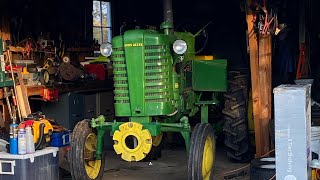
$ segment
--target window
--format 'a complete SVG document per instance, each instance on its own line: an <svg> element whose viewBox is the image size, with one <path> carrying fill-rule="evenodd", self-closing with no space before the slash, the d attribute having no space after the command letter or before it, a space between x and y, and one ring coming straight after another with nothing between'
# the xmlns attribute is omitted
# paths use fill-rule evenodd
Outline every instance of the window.
<svg viewBox="0 0 320 180"><path fill-rule="evenodd" d="M110 2L109 2L94 0L93 3L93 38L98 41L99 45L100 44L108 42L111 42L112 35L111 28L111 13Z"/></svg>

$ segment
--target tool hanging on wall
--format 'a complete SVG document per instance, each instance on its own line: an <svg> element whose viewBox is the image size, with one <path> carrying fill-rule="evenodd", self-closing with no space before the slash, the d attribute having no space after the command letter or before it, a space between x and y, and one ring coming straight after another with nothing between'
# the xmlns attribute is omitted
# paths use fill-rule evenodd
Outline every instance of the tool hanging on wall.
<svg viewBox="0 0 320 180"><path fill-rule="evenodd" d="M261 2L254 1L250 4L250 8L255 12L253 21L254 23L254 31L260 35L264 35L275 34L278 27L278 21L277 12L276 8L271 6L264 0L265 1Z"/></svg>
<svg viewBox="0 0 320 180"><path fill-rule="evenodd" d="M296 79L301 79L303 77L308 75L308 71L305 71L310 69L308 68L303 67L307 65L306 63L305 56L305 44L301 43L303 44L300 44L299 50L299 54L298 65L296 75Z"/></svg>

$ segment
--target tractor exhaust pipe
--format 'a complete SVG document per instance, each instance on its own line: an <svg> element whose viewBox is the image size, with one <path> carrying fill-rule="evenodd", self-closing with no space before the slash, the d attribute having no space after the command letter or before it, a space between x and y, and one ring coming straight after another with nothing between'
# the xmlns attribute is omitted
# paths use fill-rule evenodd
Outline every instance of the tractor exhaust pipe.
<svg viewBox="0 0 320 180"><path fill-rule="evenodd" d="M163 13L164 21L168 21L169 22L173 25L173 17L172 4L172 0L163 0Z"/></svg>

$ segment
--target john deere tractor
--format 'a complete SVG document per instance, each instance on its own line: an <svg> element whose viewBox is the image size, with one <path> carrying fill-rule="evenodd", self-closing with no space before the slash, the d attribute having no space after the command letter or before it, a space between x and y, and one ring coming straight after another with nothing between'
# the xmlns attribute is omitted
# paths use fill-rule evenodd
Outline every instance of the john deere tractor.
<svg viewBox="0 0 320 180"><path fill-rule="evenodd" d="M212 179L215 156L215 136L213 128L208 122L208 107L219 104L216 94L227 91L227 60L213 59L207 56L195 56L195 36L187 32L174 32L172 21L167 20L160 25L160 31L141 29L128 30L122 35L113 38L111 44L101 45L101 54L109 56L113 63L115 112L116 118L111 122L103 115L93 119L80 121L73 130L70 157L72 177L76 180L87 180L102 179L104 164L103 142L105 133L110 131L114 142L113 146L116 153L120 155L123 160L130 162L143 160L159 145L165 132L180 132L184 140L188 157L188 178L197 180L204 179ZM199 122L192 129L189 120L197 114L201 115Z"/></svg>

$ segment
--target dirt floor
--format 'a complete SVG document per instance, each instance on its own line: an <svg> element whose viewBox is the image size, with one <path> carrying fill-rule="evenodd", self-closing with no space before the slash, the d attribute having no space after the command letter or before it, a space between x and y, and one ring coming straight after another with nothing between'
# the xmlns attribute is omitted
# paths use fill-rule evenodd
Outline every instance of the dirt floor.
<svg viewBox="0 0 320 180"><path fill-rule="evenodd" d="M186 153L184 149L180 147L165 149L162 152L162 157L158 160L143 162L131 162L131 163L123 161L121 158L112 151L108 151L106 154L106 163L104 175L103 179L106 180L168 180L187 180L187 162ZM214 179L249 179L248 176L248 168L247 163L233 163L227 159L223 146L218 146L216 153L216 159L215 166ZM247 167L236 172L237 173L243 170L244 176L236 177L232 177L233 172L229 172L239 168L246 166ZM232 176L228 178L227 174Z"/></svg>

